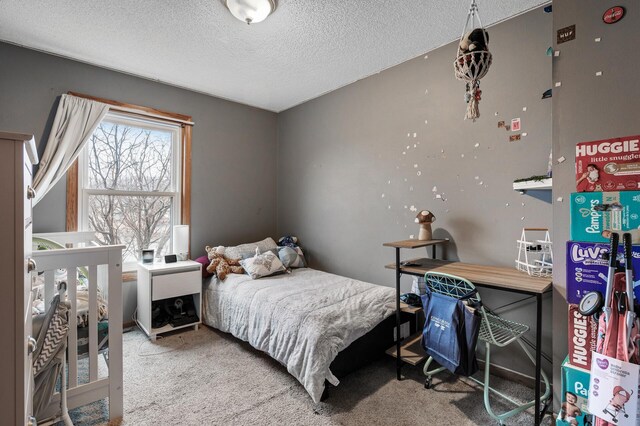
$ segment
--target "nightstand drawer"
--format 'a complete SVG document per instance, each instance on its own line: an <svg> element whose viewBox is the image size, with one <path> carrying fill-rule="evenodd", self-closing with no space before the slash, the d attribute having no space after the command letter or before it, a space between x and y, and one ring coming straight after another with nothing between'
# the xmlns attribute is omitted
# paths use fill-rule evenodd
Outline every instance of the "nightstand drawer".
<svg viewBox="0 0 640 426"><path fill-rule="evenodd" d="M200 293L202 282L201 274L200 270L193 270L184 272L161 275L154 275L152 278L152 300L154 301L196 293Z"/></svg>

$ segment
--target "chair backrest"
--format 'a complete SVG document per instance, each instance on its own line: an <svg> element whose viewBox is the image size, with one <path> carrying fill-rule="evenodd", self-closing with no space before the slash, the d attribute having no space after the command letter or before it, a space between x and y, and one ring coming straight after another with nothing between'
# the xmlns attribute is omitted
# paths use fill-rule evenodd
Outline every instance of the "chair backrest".
<svg viewBox="0 0 640 426"><path fill-rule="evenodd" d="M473 294L472 296L465 299L473 303L481 304L481 299L474 285L469 281L463 278L445 273L431 272L427 272L425 275L425 282L430 291L458 299L463 298L469 294Z"/></svg>

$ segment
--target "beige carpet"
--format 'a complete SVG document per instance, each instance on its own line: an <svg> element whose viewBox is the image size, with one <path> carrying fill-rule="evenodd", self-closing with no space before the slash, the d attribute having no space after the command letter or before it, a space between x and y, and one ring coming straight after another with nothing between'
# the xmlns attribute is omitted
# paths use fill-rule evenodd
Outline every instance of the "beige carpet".
<svg viewBox="0 0 640 426"><path fill-rule="evenodd" d="M172 334L152 344L138 329L124 335L124 425L329 425L497 425L484 411L482 392L468 379L456 380L446 372L434 378L434 389L426 390L423 386L422 368L408 366L404 369L407 379L400 381L395 380L395 361L386 357L345 377L337 388L331 388L329 400L315 405L304 389L280 364L229 335L202 326L199 330ZM72 416L77 425L105 425L105 403L99 402L73 411ZM520 398L532 398L533 390L496 379L496 387ZM507 424L530 425L533 421L532 413L524 413L511 419ZM503 410L507 407L498 402L494 408ZM551 424L548 415L543 424Z"/></svg>

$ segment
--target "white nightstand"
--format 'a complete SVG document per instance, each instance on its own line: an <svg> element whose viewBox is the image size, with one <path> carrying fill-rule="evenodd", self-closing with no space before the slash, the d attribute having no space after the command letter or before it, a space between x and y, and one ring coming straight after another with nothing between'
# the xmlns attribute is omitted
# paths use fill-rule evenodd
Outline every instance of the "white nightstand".
<svg viewBox="0 0 640 426"><path fill-rule="evenodd" d="M192 327L197 330L201 320L201 293L202 285L201 264L194 261L188 260L168 264L162 263L144 264L138 263L137 302L137 323L151 339L155 341L158 334L183 328ZM168 324L158 328L152 327L152 315L153 303L164 308L162 301L183 296L192 296L198 320L175 326Z"/></svg>

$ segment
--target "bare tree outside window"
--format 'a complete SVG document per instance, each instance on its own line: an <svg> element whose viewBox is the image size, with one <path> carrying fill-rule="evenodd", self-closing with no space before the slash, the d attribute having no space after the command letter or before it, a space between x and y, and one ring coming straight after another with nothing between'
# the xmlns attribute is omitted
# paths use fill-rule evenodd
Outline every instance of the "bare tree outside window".
<svg viewBox="0 0 640 426"><path fill-rule="evenodd" d="M174 129L148 128L143 124L122 122L118 120L109 121L108 116L94 132L85 150L84 204L86 208L86 227L94 231L102 244L124 244L126 248L123 254L124 262L135 262L139 257L140 250L150 248L155 249L157 258L171 251L171 230L178 200L175 163L176 133Z"/></svg>

